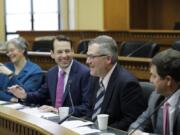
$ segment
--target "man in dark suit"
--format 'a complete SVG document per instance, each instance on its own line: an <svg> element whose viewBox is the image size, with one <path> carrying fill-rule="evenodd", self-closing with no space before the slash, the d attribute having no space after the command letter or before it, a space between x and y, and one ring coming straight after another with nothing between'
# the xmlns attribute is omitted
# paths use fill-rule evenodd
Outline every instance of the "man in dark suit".
<svg viewBox="0 0 180 135"><path fill-rule="evenodd" d="M72 100L74 104L74 111L73 115L76 116L82 116L86 114L88 107L88 100L91 94L88 89L87 90L90 75L89 70L86 66L73 59L73 51L71 41L66 37L61 35L54 38L52 42L53 46L52 44L51 57L56 61L57 65L48 70L47 76L45 82L42 86L37 92L27 93L21 88L17 86L16 86L9 88L9 92L13 93L14 95L27 103L32 103L39 104L43 105L47 99L50 99L51 103L52 106L46 105L40 107L41 110L46 111L53 111L57 112L58 108L62 106L69 106L70 108L70 112L72 112L73 111L72 104L70 100L70 96L68 93L68 88L72 96ZM62 80L58 81L58 77L62 72L63 74L63 86L59 86L58 82L62 82ZM63 91L62 93L56 93L58 92L58 88L62 87Z"/></svg>
<svg viewBox="0 0 180 135"><path fill-rule="evenodd" d="M122 67L117 63L118 58L118 54L116 42L112 38L108 36L100 36L90 41L87 54L87 61L86 61L89 66L90 70L90 74L93 76L90 80L90 88L92 92L93 90L93 95L90 102L90 110L87 115L87 119L91 119L92 121L96 121L97 115L100 114L109 114L109 120L108 125L118 129L126 130L129 126L141 113L145 109L145 105L143 103L143 98L142 91L137 79L130 73Z"/></svg>
<svg viewBox="0 0 180 135"><path fill-rule="evenodd" d="M180 53L177 51L172 49L168 49L159 53L152 58L151 66L150 71L151 75L150 80L155 86L155 90L152 94L149 100L149 104L147 110L143 113L139 117L134 123L132 123L129 129L131 135L151 135L149 134L156 135L180 135L180 87ZM139 128L135 130L132 130L138 127L139 125Z"/></svg>

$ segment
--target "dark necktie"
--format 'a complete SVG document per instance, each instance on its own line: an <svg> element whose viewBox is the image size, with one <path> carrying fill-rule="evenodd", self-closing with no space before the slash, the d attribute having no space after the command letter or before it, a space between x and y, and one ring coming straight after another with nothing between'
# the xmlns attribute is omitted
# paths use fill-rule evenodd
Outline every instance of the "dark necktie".
<svg viewBox="0 0 180 135"><path fill-rule="evenodd" d="M58 108L62 106L62 100L64 89L64 83L65 73L62 69L60 72L60 76L59 74L58 79L56 91L56 98L55 107Z"/></svg>
<svg viewBox="0 0 180 135"><path fill-rule="evenodd" d="M169 135L170 131L169 133L169 103L167 102L165 102L163 106L163 135Z"/></svg>
<svg viewBox="0 0 180 135"><path fill-rule="evenodd" d="M96 121L98 113L99 114L100 113L102 104L104 99L105 91L104 85L103 84L101 80L100 85L100 87L97 92L96 95L96 102L94 108L92 117L92 121Z"/></svg>

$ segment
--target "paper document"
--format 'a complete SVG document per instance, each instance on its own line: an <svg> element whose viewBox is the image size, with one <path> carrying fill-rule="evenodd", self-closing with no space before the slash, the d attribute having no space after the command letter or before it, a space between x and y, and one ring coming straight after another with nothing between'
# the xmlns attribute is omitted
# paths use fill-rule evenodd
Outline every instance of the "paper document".
<svg viewBox="0 0 180 135"><path fill-rule="evenodd" d="M66 121L61 124L61 126L65 127L77 133L82 135L87 134L99 132L101 131L97 129L93 129L89 127L86 126L94 124L92 123L94 122L86 121L86 122L79 120L69 120L71 121Z"/></svg>
<svg viewBox="0 0 180 135"><path fill-rule="evenodd" d="M91 125L94 123L89 121L85 122L80 120L69 120L71 121L66 121L61 124L61 126L68 128L73 128L80 127L84 126Z"/></svg>
<svg viewBox="0 0 180 135"><path fill-rule="evenodd" d="M9 104L11 103L9 102L0 100L0 105Z"/></svg>
<svg viewBox="0 0 180 135"><path fill-rule="evenodd" d="M48 119L48 117L50 117L59 116L57 114L50 112L44 112L40 111L37 107L35 108L25 108L20 110L20 111L30 114L34 116Z"/></svg>
<svg viewBox="0 0 180 135"><path fill-rule="evenodd" d="M81 135L89 134L94 133L101 132L101 131L97 129L93 129L89 127L85 126L86 127L79 127L71 129L73 131Z"/></svg>
<svg viewBox="0 0 180 135"><path fill-rule="evenodd" d="M16 110L24 108L25 106L21 104L17 103L13 103L13 104L4 105L4 107L12 108L13 109L18 109Z"/></svg>

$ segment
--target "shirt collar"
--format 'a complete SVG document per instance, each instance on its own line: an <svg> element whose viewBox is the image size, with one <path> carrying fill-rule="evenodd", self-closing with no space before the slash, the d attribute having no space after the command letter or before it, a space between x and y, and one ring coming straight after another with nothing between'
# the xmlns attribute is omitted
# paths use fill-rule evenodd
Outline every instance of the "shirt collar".
<svg viewBox="0 0 180 135"><path fill-rule="evenodd" d="M106 89L111 76L111 75L115 68L117 64L118 63L114 64L110 71L108 72L104 78L103 80L101 77L99 81L101 81L101 79L105 88Z"/></svg>
<svg viewBox="0 0 180 135"><path fill-rule="evenodd" d="M166 101L168 102L170 106L175 107L178 101L180 94L180 89L179 89Z"/></svg>
<svg viewBox="0 0 180 135"><path fill-rule="evenodd" d="M19 74L22 72L26 72L24 73L28 72L30 67L28 66L29 62L28 60L27 60L24 66L20 72ZM14 70L15 72L15 67Z"/></svg>
<svg viewBox="0 0 180 135"><path fill-rule="evenodd" d="M67 76L69 74L73 63L73 59L70 64L67 68L63 69L59 66L58 65L59 70L58 73L60 73L62 69L63 70L64 70Z"/></svg>

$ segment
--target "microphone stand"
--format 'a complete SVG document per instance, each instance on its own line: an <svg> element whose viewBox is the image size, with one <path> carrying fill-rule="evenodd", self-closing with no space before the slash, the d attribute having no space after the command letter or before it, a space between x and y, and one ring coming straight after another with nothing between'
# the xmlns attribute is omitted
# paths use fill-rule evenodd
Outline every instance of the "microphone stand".
<svg viewBox="0 0 180 135"><path fill-rule="evenodd" d="M71 112L70 114L58 122L58 124L61 124L73 115L72 114Z"/></svg>
<svg viewBox="0 0 180 135"><path fill-rule="evenodd" d="M67 89L70 101L70 102L72 106L72 112L67 116L58 122L58 124L61 124L66 120L72 116L72 115L75 111L74 104L72 98L72 96L70 90L72 81L70 79L68 82L68 89Z"/></svg>
<svg viewBox="0 0 180 135"><path fill-rule="evenodd" d="M175 91L173 91L173 93L166 98L160 103L148 117L134 129L129 133L127 134L130 135L131 135L144 124L147 120L151 118L151 116L153 116L156 111L159 110L160 107L168 100L174 95L175 92L176 94L176 91L180 88L180 84L178 81L177 86L177 87Z"/></svg>

